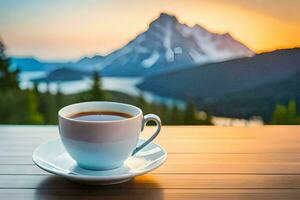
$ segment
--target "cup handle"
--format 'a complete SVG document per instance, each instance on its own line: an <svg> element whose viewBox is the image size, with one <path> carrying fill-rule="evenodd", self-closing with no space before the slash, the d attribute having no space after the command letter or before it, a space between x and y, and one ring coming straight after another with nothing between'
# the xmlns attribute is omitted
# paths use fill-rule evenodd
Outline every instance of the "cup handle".
<svg viewBox="0 0 300 200"><path fill-rule="evenodd" d="M150 121L154 121L156 124L156 130L152 136L142 144L140 146L136 147L132 154L133 155L135 154L147 145L156 138L159 133L161 129L161 121L159 117L157 115L153 114L148 114L146 115L145 115L143 120L142 125L141 131L143 131L147 123L148 122Z"/></svg>

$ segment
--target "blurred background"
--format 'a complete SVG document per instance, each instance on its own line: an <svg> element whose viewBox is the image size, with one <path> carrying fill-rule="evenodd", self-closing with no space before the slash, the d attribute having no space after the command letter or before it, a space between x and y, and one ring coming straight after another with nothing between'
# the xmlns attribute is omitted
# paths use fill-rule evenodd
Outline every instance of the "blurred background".
<svg viewBox="0 0 300 200"><path fill-rule="evenodd" d="M57 124L57 111L63 106L78 102L99 100L123 102L133 104L142 108L145 113L154 113L160 116L164 124L242 126L270 124L300 124L300 48L300 0L281 1L261 0L151 0L123 0L43 0L0 0L0 124Z"/></svg>

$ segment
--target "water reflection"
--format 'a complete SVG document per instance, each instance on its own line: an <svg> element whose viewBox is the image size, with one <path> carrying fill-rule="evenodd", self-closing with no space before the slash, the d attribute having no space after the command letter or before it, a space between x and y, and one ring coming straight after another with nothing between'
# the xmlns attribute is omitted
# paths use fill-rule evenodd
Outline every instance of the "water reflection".
<svg viewBox="0 0 300 200"><path fill-rule="evenodd" d="M173 98L160 96L146 91L141 90L135 86L144 80L140 77L102 77L102 85L105 90L108 90L122 92L130 95L137 96L143 94L144 98L149 102L160 103L171 106L175 103L178 107L182 108L186 107L184 101L178 100ZM88 90L92 86L92 81L90 78L86 78L82 80L72 81L66 81L58 83L56 82L52 82L48 84L44 83L39 83L39 91L44 92L48 90L52 93L56 93L59 88L62 93L67 94L72 94ZM33 88L33 83L31 79L39 78L45 76L45 72L22 72L20 76L20 88L22 89Z"/></svg>

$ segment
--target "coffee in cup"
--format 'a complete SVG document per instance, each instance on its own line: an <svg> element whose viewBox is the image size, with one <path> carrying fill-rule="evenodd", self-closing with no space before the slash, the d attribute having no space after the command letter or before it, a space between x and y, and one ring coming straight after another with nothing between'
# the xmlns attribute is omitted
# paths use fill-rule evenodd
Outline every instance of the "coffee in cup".
<svg viewBox="0 0 300 200"><path fill-rule="evenodd" d="M96 102L86 102L74 104L64 107L58 112L59 118L59 130L62 141L68 153L77 163L80 167L93 170L103 170L116 168L122 165L127 158L136 153L148 144L159 134L161 127L161 123L160 119L157 115L151 114L143 115L142 110L135 106L121 103L100 101ZM137 144L141 132L148 121L154 121L157 126L156 130L152 136L149 139L139 146Z"/></svg>

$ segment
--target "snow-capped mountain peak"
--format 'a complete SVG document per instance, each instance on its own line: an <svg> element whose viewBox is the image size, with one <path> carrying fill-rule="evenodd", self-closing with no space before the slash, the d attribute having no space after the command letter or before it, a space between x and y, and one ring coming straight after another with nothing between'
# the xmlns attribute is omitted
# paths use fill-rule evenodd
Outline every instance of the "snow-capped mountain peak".
<svg viewBox="0 0 300 200"><path fill-rule="evenodd" d="M179 23L176 17L165 13L161 13L158 18L149 24L149 28L144 32L139 34L136 38L123 47L113 52L104 58L101 66L103 67L102 73L105 75L126 76L142 76L147 75L168 69L169 70L176 69L179 67L186 67L198 64L221 61L242 57L252 56L254 53L244 45L236 40L229 33L221 34L213 33L201 26L196 24L192 27Z"/></svg>

